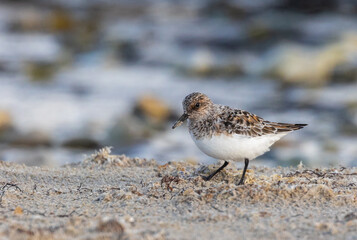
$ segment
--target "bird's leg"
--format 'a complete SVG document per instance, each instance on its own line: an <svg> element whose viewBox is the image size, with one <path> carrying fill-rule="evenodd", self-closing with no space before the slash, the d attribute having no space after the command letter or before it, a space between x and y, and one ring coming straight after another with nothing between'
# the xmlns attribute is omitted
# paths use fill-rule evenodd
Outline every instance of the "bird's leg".
<svg viewBox="0 0 357 240"><path fill-rule="evenodd" d="M245 164L242 176L238 184L239 185L244 185L244 182L245 174L249 164L249 159L247 158L245 158Z"/></svg>
<svg viewBox="0 0 357 240"><path fill-rule="evenodd" d="M226 160L223 165L215 171L208 176L206 177L207 176L202 176L202 178L206 181L208 181L212 178L219 172L225 168L228 164L228 163Z"/></svg>

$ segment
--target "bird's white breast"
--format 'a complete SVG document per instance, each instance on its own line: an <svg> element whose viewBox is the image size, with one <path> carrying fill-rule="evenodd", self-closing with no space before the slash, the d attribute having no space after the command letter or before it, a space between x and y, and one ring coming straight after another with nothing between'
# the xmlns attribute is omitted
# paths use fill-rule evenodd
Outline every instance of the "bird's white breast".
<svg viewBox="0 0 357 240"><path fill-rule="evenodd" d="M244 136L236 134L228 135L223 134L197 139L191 134L192 137L195 143L201 151L210 156L217 159L223 160L227 160L240 161L246 158L252 160L268 151L271 145L282 137L288 133L281 133L279 134L272 134L255 137Z"/></svg>

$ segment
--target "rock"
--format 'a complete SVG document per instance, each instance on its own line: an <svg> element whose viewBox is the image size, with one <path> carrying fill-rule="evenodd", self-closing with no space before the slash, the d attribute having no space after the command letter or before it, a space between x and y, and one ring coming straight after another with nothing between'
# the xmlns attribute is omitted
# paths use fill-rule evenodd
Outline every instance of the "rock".
<svg viewBox="0 0 357 240"><path fill-rule="evenodd" d="M242 75L243 73L241 66L233 64L232 65L220 66L209 67L195 68L186 70L187 74L192 76L201 77L222 77L227 78L236 77Z"/></svg>
<svg viewBox="0 0 357 240"><path fill-rule="evenodd" d="M357 213L353 212L349 213L344 216L344 219L347 223L347 221L356 220L357 218Z"/></svg>
<svg viewBox="0 0 357 240"><path fill-rule="evenodd" d="M112 44L113 49L115 56L115 58L122 62L129 63L135 62L139 60L139 51L137 47L137 43L129 40L123 40L113 43Z"/></svg>
<svg viewBox="0 0 357 240"><path fill-rule="evenodd" d="M209 49L232 53L233 50L236 50L241 48L244 40L246 39L246 34L244 30L243 31L243 26L238 24L238 22L234 22L226 21L222 24L214 20L204 22L199 22L196 24L187 24L185 28L177 32L176 43L181 47L186 47L194 49L200 48L204 47Z"/></svg>
<svg viewBox="0 0 357 240"><path fill-rule="evenodd" d="M207 50L200 50L195 52L189 64L190 65L183 66L182 69L183 72L189 75L199 77L235 77L243 74L243 70L241 64L233 59L230 59L228 56L226 60L216 58L211 51Z"/></svg>
<svg viewBox="0 0 357 240"><path fill-rule="evenodd" d="M62 146L67 148L92 149L96 149L101 147L101 145L96 141L92 139L86 138L73 138L62 143Z"/></svg>
<svg viewBox="0 0 357 240"><path fill-rule="evenodd" d="M11 128L12 128L12 119L10 113L4 110L0 110L0 132L7 130Z"/></svg>
<svg viewBox="0 0 357 240"><path fill-rule="evenodd" d="M121 235L124 233L124 228L117 220L113 219L108 219L110 220L101 221L99 222L97 228L96 226L96 230L100 232L104 232L115 233ZM120 239L120 237L117 238Z"/></svg>
<svg viewBox="0 0 357 240"><path fill-rule="evenodd" d="M25 69L27 76L29 76L32 81L46 81L51 80L55 73L57 72L58 68L55 63L47 62L28 62L26 65Z"/></svg>
<svg viewBox="0 0 357 240"><path fill-rule="evenodd" d="M9 24L9 28L11 31L20 32L38 31L42 31L44 28L46 21L44 21L44 18L45 14L40 9L32 8L22 8L21 10L21 14L13 19L12 20Z"/></svg>
<svg viewBox="0 0 357 240"><path fill-rule="evenodd" d="M258 23L260 24L253 24L248 28L248 32L247 33L249 38L256 41L260 41L268 39L274 34L278 34L273 32L273 29L269 28L272 26L268 26L263 23Z"/></svg>
<svg viewBox="0 0 357 240"><path fill-rule="evenodd" d="M108 144L113 145L113 143L123 146L127 146L142 140L147 139L157 133L164 130L167 126L167 122L177 118L177 116L167 104L161 100L153 96L149 95L146 95L139 98L135 104L131 113L118 119L116 124L110 128L108 136Z"/></svg>
<svg viewBox="0 0 357 240"><path fill-rule="evenodd" d="M203 8L202 7L201 14L206 15L212 17L212 16L223 15L229 17L233 19L240 19L245 16L246 16L247 12L242 6L240 6L233 1L209 1Z"/></svg>
<svg viewBox="0 0 357 240"><path fill-rule="evenodd" d="M54 35L60 38L61 43L66 46L66 50L73 50L73 52L84 51L91 49L98 39L98 33L100 18L98 11L83 11L80 16L72 10L58 5L51 7L44 11L40 9L32 8L21 8L21 14L15 15L14 19L11 20L10 27L11 30L17 32L34 32L36 33L43 32Z"/></svg>
<svg viewBox="0 0 357 240"><path fill-rule="evenodd" d="M117 121L109 130L108 136L106 142L111 145L127 146L138 142L142 140L147 139L155 134L158 130L143 119L130 115L120 117Z"/></svg>
<svg viewBox="0 0 357 240"><path fill-rule="evenodd" d="M144 95L138 99L133 110L133 115L134 115L151 123L156 125L156 124L160 125L163 123L167 122L173 114L173 112L167 104L154 96L150 95Z"/></svg>
<svg viewBox="0 0 357 240"><path fill-rule="evenodd" d="M53 32L63 32L73 30L76 22L71 13L63 8L58 7L45 11L39 8L21 8L21 14L17 15L11 20L10 24L10 28L12 31L23 32L42 32L46 31Z"/></svg>
<svg viewBox="0 0 357 240"><path fill-rule="evenodd" d="M75 21L69 12L64 9L60 8L56 8L58 9L54 9L49 15L47 23L50 30L54 32L58 32L69 31L73 29L75 24Z"/></svg>
<svg viewBox="0 0 357 240"><path fill-rule="evenodd" d="M23 147L29 147L44 146L49 147L53 145L52 141L49 135L46 133L38 131L31 131L33 132L25 133L26 134L15 132L8 132L2 135L0 139L1 142L7 143L12 146Z"/></svg>
<svg viewBox="0 0 357 240"><path fill-rule="evenodd" d="M17 215L22 215L23 213L23 209L19 206L17 206L14 211L14 214Z"/></svg>
<svg viewBox="0 0 357 240"><path fill-rule="evenodd" d="M215 64L215 60L213 55L211 51L205 50L196 51L192 58L190 66L187 66L192 68L186 71L189 72L199 75L207 75L207 73L211 71L211 70Z"/></svg>
<svg viewBox="0 0 357 240"><path fill-rule="evenodd" d="M324 12L329 11L335 11L338 7L338 1L336 0L313 0L309 1L299 0L284 0L279 2L278 8L284 10L288 10L296 12L309 13L311 14Z"/></svg>
<svg viewBox="0 0 357 240"><path fill-rule="evenodd" d="M351 60L353 56L357 56L357 34L348 34L341 37L340 41L316 49L293 45L282 47L277 49L277 54L274 61L269 60L270 62L274 62L271 67L268 68L268 75L275 77L286 83L298 83L313 86L317 86L322 85L329 81L333 77L333 73L336 67L344 64L348 64Z"/></svg>
<svg viewBox="0 0 357 240"><path fill-rule="evenodd" d="M43 32L45 31L57 33L72 31L77 23L70 11L60 7L56 7L53 9L49 9L48 11L44 11L39 8L21 8L21 14L15 16L10 23L10 29L14 31L23 32L32 32L30 31L39 32Z"/></svg>
<svg viewBox="0 0 357 240"><path fill-rule="evenodd" d="M334 68L332 73L331 80L337 82L344 82L349 83L356 82L357 80L357 58L356 56L356 61L338 65Z"/></svg>
<svg viewBox="0 0 357 240"><path fill-rule="evenodd" d="M94 51L97 46L99 40L100 22L100 17L99 13L95 12L90 12L81 19L77 19L72 28L71 31L66 31L64 35L64 42L74 54L82 52Z"/></svg>

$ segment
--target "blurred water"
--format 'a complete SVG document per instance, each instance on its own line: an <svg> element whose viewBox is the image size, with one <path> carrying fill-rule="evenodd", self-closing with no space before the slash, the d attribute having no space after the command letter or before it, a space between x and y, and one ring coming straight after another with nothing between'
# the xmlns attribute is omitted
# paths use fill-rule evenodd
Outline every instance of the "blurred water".
<svg viewBox="0 0 357 240"><path fill-rule="evenodd" d="M197 1L184 4L161 2L127 2L95 1L88 3L81 1L69 5L68 1L53 1L50 5L38 0L29 4L24 2L18 4L4 3L0 5L0 54L0 110L10 114L12 128L1 133L0 158L7 161L13 161L33 165L58 165L82 160L84 154L90 154L97 145L113 145L115 153L125 153L131 156L154 158L163 163L168 161L194 159L208 163L214 161L198 150L190 138L186 127L170 130L174 119L170 118L160 127L145 137L132 142L126 141L126 134L115 140L110 136L114 130L124 131L127 125L121 125L124 118L137 129L146 122L130 122L137 102L144 96L151 95L168 105L177 116L182 113L181 102L186 95L195 91L203 92L212 98L215 102L250 111L268 120L295 123L309 123L308 127L287 136L268 153L258 159L255 164L270 165L296 165L301 161L312 166L342 165L347 166L357 166L357 75L355 70L357 65L357 33L351 33L356 27L357 20L354 14L342 14L340 7L334 12L327 12L322 8L319 13L307 15L298 9L281 9L276 0L254 5L245 1L236 1L230 6L215 5L210 1ZM91 146L82 149L68 146L67 141L80 138ZM316 64L317 74L307 75L312 71L297 64L309 60ZM299 48L302 60L294 55ZM93 5L101 7L93 11ZM350 37L343 38L347 32ZM289 69L296 64L297 68Z"/></svg>

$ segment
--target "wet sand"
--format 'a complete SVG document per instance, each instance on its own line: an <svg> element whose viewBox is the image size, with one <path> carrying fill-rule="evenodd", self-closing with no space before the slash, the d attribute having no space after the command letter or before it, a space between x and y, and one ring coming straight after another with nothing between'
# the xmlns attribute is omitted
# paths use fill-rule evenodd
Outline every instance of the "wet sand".
<svg viewBox="0 0 357 240"><path fill-rule="evenodd" d="M57 168L43 168L0 162L0 238L21 239L213 239L357 239L357 168L308 169L302 166L295 168L270 168L254 167L254 161L247 173L246 183L243 187L237 185L242 171L229 166L209 182L204 182L200 176L208 173L219 165L206 167L193 162L174 162L159 166L154 160L134 159L123 156L115 156L104 150L79 163Z"/></svg>

